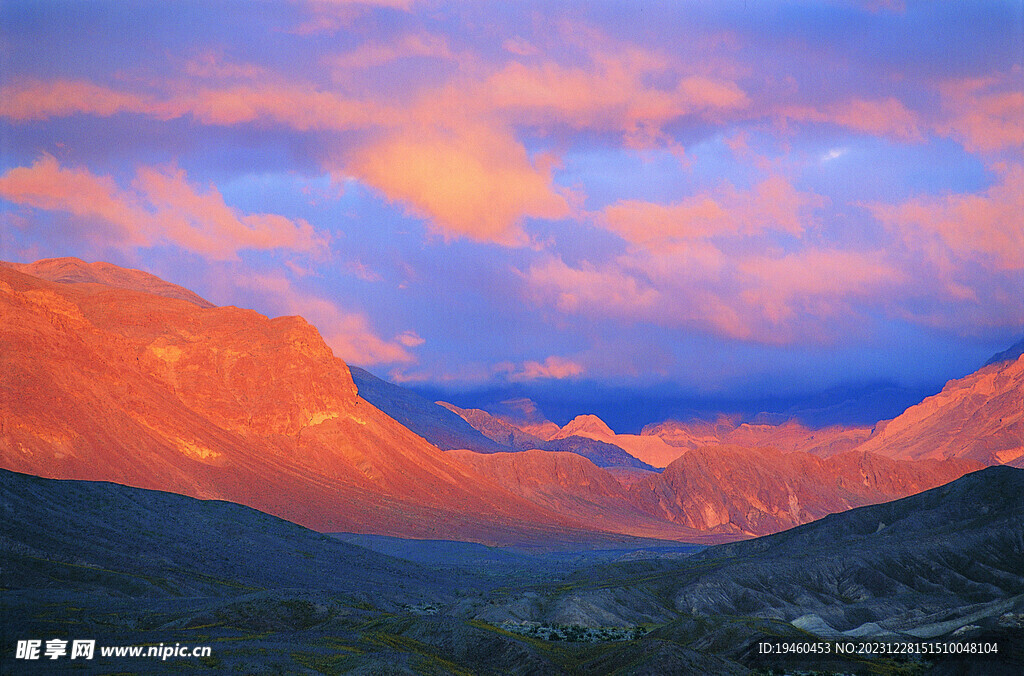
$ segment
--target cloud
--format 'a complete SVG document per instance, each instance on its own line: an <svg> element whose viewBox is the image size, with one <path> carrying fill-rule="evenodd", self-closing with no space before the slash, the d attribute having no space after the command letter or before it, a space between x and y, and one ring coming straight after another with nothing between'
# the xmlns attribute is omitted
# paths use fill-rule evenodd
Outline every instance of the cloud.
<svg viewBox="0 0 1024 676"><path fill-rule="evenodd" d="M359 260L353 260L346 263L345 267L346 271L350 273L359 279L369 282L376 282L380 281L384 278L369 265Z"/></svg>
<svg viewBox="0 0 1024 676"><path fill-rule="evenodd" d="M393 120L394 113L384 106L307 86L294 85L268 79L255 83L197 87L193 83L177 85L161 97L135 94L84 81L33 81L0 88L0 116L17 121L38 120L82 114L107 117L120 113L134 113L165 120L190 116L203 124L224 126L248 123L279 124L301 131L338 131L373 128Z"/></svg>
<svg viewBox="0 0 1024 676"><path fill-rule="evenodd" d="M923 142L922 121L919 115L893 96L882 99L871 99L853 98L819 108L801 105L783 106L778 113L782 118L802 122L834 124L862 133L888 137L905 142Z"/></svg>
<svg viewBox="0 0 1024 676"><path fill-rule="evenodd" d="M1005 270L1024 270L1024 165L1012 165L1002 168L999 181L980 194L954 194L938 196L923 196L895 205L876 203L867 206L871 212L911 248L923 250L947 259L974 260Z"/></svg>
<svg viewBox="0 0 1024 676"><path fill-rule="evenodd" d="M820 343L835 340L863 316L860 308L875 306L904 281L906 277L883 254L808 247L792 254L722 252L709 243L689 243L681 246L631 250L600 266L585 262L573 267L556 258L531 267L524 273L527 297L535 304L552 307L563 313L595 319L609 319L699 332L738 340L768 344Z"/></svg>
<svg viewBox="0 0 1024 676"><path fill-rule="evenodd" d="M425 343L425 340L415 332L410 330L407 330L395 337L396 341L407 347L417 347Z"/></svg>
<svg viewBox="0 0 1024 676"><path fill-rule="evenodd" d="M145 95L84 81L30 81L0 89L0 114L19 121L83 114L108 117L117 113L141 114L163 120L187 117L203 125L279 125L302 132L359 132L334 145L327 163L336 176L355 176L429 221L431 230L447 239L462 238L516 247L530 242L522 226L528 218L557 219L571 215L565 191L554 188L551 169L557 162L555 155L528 151L521 132L531 126L539 136L556 136L569 129L616 133L631 147L649 147L668 140L664 126L686 116L709 120L747 106L750 100L735 82L706 74L679 72L680 64L657 52L618 42L587 27L562 25L553 29L581 52L581 57L561 64L556 53L541 53L514 41L515 56L503 51L495 62L478 53L453 54L446 38L424 32L406 33L385 42L366 41L345 53L325 57L322 62L342 75L331 89L270 72L260 66L227 62L218 52L204 51L184 64L186 79L157 81ZM411 101L398 106L393 97L375 93L360 99L345 91L351 71L377 71L395 61L443 57L459 66L447 82L420 84L413 71L395 70L392 82L410 92ZM315 12L349 11L351 3L310 3Z"/></svg>
<svg viewBox="0 0 1024 676"><path fill-rule="evenodd" d="M803 233L814 209L824 206L826 201L817 194L797 191L788 180L780 176L771 176L746 191L740 191L729 185L724 186L714 193L700 194L670 205L633 200L620 201L604 209L600 222L608 229L619 234L629 243L645 246L660 246L675 240L693 240L724 236L752 235L772 231L796 235Z"/></svg>
<svg viewBox="0 0 1024 676"><path fill-rule="evenodd" d="M318 256L327 250L327 239L305 221L267 213L245 214L227 205L218 190L212 184L205 191L189 183L183 169L140 167L130 188L121 188L112 177L97 175L84 168L63 168L53 156L45 154L31 166L10 169L0 177L0 196L10 202L41 210L69 213L81 220L70 224L90 238L103 240L109 245L121 248L134 248L171 244L214 260L231 260L243 249L286 249Z"/></svg>
<svg viewBox="0 0 1024 676"><path fill-rule="evenodd" d="M476 127L447 132L430 128L386 138L357 152L347 167L367 183L382 191L388 198L408 204L413 213L430 218L430 229L446 238L460 237L512 246L524 245L530 241L521 227L522 219L528 217L554 219L566 217L570 212L566 198L552 187L550 167L529 157L525 148L509 134L484 127Z"/></svg>
<svg viewBox="0 0 1024 676"><path fill-rule="evenodd" d="M121 112L139 112L156 113L159 107L155 100L147 96L114 90L104 86L84 81L58 79L50 81L28 81L0 87L0 116L17 121L40 120L77 114L84 114L108 117Z"/></svg>
<svg viewBox="0 0 1024 676"><path fill-rule="evenodd" d="M1019 66L1009 75L997 75L946 82L939 88L947 118L935 125L939 133L956 138L971 152L989 153L1004 150L1024 147L1024 91L1021 87L1021 71Z"/></svg>
<svg viewBox="0 0 1024 676"><path fill-rule="evenodd" d="M573 267L556 257L550 257L545 261L531 265L524 276L527 286L526 293L535 303L554 307L563 313L619 317L639 319L652 313L661 303L661 294L649 285L624 271L609 267L597 267L584 261L577 267Z"/></svg>
<svg viewBox="0 0 1024 676"><path fill-rule="evenodd" d="M310 35L320 33L333 33L350 24L361 15L376 8L381 8L408 11L416 4L417 0L293 0L297 4L302 5L310 16L290 31L298 35Z"/></svg>
<svg viewBox="0 0 1024 676"><path fill-rule="evenodd" d="M336 78L346 81L349 71L375 68L402 59L417 57L428 57L446 59L455 59L446 37L424 33L415 33L401 36L390 42L374 43L365 43L346 53L328 56L324 60L331 68Z"/></svg>
<svg viewBox="0 0 1024 676"><path fill-rule="evenodd" d="M580 364L565 358L556 356L550 356L542 362L534 361L528 361L523 364L522 369L510 374L509 379L513 381L530 381L540 379L565 379L577 377L583 374L584 370Z"/></svg>

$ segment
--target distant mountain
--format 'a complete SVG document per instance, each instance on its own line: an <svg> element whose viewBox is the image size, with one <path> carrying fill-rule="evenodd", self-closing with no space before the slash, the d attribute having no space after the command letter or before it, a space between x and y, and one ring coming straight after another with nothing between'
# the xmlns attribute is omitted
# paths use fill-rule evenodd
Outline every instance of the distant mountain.
<svg viewBox="0 0 1024 676"><path fill-rule="evenodd" d="M660 468L665 467L682 454L684 450L669 444L659 437L627 434L617 434L596 415L582 415L575 418L553 435L551 439L562 439L574 436L581 436L617 446L625 450L634 457L653 467Z"/></svg>
<svg viewBox="0 0 1024 676"><path fill-rule="evenodd" d="M946 483L982 466L967 460L935 461L903 461L852 451L825 459L802 452L782 453L771 448L706 447L686 452L660 473L650 472L623 478L586 460L559 453L532 452L485 454L459 452L454 455L473 469L525 499L558 513L573 514L604 529L645 537L675 537L698 541L719 541L773 533L818 519L828 514L906 496Z"/></svg>
<svg viewBox="0 0 1024 676"><path fill-rule="evenodd" d="M432 402L405 388L385 381L358 367L350 366L350 371L360 396L406 427L442 450L465 449L487 453L507 450L506 446L489 439L458 415L445 407Z"/></svg>
<svg viewBox="0 0 1024 676"><path fill-rule="evenodd" d="M548 439L559 430L559 426L546 418L534 401L524 396L502 400L486 407L487 412L502 420L542 439Z"/></svg>
<svg viewBox="0 0 1024 676"><path fill-rule="evenodd" d="M530 450L515 453L481 454L463 451L452 452L459 460L529 501L559 513L572 514L598 528L643 537L683 540L687 542L704 542L703 534L696 529L668 522L656 513L637 506L631 496L630 491L611 474L584 458L572 453Z"/></svg>
<svg viewBox="0 0 1024 676"><path fill-rule="evenodd" d="M830 514L906 496L946 483L982 466L978 463L964 460L907 462L852 450L826 459L802 452L783 453L769 448L715 447L709 446L687 452L667 467L660 475L647 477L631 488L637 503L648 502L647 511L699 531L756 535L766 535L806 523Z"/></svg>
<svg viewBox="0 0 1024 676"><path fill-rule="evenodd" d="M645 470L654 470L655 468L632 455L618 445L579 435L558 435L546 440L528 432L505 420L480 409L465 409L443 402L438 403L460 416L483 434L497 443L504 443L506 451L516 451L537 449L549 451L574 453L588 459L599 467L618 467Z"/></svg>
<svg viewBox="0 0 1024 676"><path fill-rule="evenodd" d="M555 437L560 438L564 438L570 436L586 436L592 438L610 438L616 435L609 426L596 415L588 414L584 414L576 417L560 429Z"/></svg>
<svg viewBox="0 0 1024 676"><path fill-rule="evenodd" d="M436 402L460 417L486 437L502 446L504 450L526 450L540 447L545 440L481 409L465 409L446 402Z"/></svg>
<svg viewBox="0 0 1024 676"><path fill-rule="evenodd" d="M949 381L941 392L908 409L895 419L878 423L871 436L857 449L898 458L967 458L991 465L1017 462L1024 457L1024 356L1011 357L1016 348L1012 348L998 360L963 378Z"/></svg>
<svg viewBox="0 0 1024 676"><path fill-rule="evenodd" d="M672 446L684 449L692 449L710 445L742 446L747 447L772 447L784 452L802 451L826 457L855 448L871 435L872 428L835 426L819 429L812 429L795 420L789 420L780 424L741 423L738 418L721 416L714 422L699 421L685 422L671 421L645 426L641 435L659 437Z"/></svg>

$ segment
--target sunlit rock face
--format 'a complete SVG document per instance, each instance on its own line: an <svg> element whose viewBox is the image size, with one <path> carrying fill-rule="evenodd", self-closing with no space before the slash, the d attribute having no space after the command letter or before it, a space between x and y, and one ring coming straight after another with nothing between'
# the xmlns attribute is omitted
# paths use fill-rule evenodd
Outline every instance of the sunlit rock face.
<svg viewBox="0 0 1024 676"><path fill-rule="evenodd" d="M268 318L250 310L214 306L187 291L140 272L68 259L25 266L0 266L2 417L3 467L48 477L104 480L244 503L321 530L379 532L410 536L505 541L533 534L555 535L576 529L578 522L528 503L466 468L358 397L346 363L335 357L314 328L299 317ZM56 278L53 282L28 272Z"/></svg>
<svg viewBox="0 0 1024 676"><path fill-rule="evenodd" d="M1024 460L1024 355L1017 355L988 365L966 377L948 382L941 392L908 409L893 420L879 423L873 435L859 448L899 458L969 458L989 465L1010 463L1019 467Z"/></svg>
<svg viewBox="0 0 1024 676"><path fill-rule="evenodd" d="M687 452L658 475L653 475L634 485L631 490L635 500L666 519L701 531L763 535L783 530L818 519L828 514L911 495L948 482L982 466L974 461L901 461L853 450L825 459L803 452L784 453L770 448L747 448L732 446L710 446Z"/></svg>

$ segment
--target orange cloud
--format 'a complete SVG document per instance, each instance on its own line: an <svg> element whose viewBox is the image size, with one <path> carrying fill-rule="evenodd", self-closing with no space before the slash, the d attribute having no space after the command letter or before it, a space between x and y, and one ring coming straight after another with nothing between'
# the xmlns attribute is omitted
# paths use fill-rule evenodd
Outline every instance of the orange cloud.
<svg viewBox="0 0 1024 676"><path fill-rule="evenodd" d="M446 238L461 236L478 241L512 245L525 245L529 240L519 225L524 217L556 219L569 215L569 206L565 198L553 189L549 168L532 161L525 148L509 135L483 126L450 132L428 129L415 133L399 134L362 149L353 157L348 167L369 184L379 189L390 199L405 202L416 213L430 218L432 230Z"/></svg>
<svg viewBox="0 0 1024 676"><path fill-rule="evenodd" d="M895 231L911 247L932 250L939 245L947 258L978 258L1003 270L1024 270L1024 165L1014 165L1003 169L1000 181L981 194L967 194L921 197L897 205L873 204L868 207L877 218Z"/></svg>
<svg viewBox="0 0 1024 676"><path fill-rule="evenodd" d="M169 243L217 260L234 259L240 249L288 249L316 255L326 251L327 239L302 220L292 220L276 214L243 214L225 204L221 194L212 186L204 193L189 184L183 170L140 168L131 189L122 189L110 176L98 176L83 168L62 168L53 156L44 155L31 166L11 169L0 177L0 198L41 210L67 212L84 220L76 226L85 229L96 223L103 225L106 231L87 230L93 238L105 238L109 245L135 248Z"/></svg>
<svg viewBox="0 0 1024 676"><path fill-rule="evenodd" d="M723 236L752 235L773 230L800 236L810 219L810 211L825 204L825 199L815 194L798 192L788 180L780 176L772 176L745 191L740 191L729 185L712 194L701 194L671 205L666 205L634 200L621 201L606 208L602 214L601 223L631 243L644 246L660 246L675 240L692 240Z"/></svg>

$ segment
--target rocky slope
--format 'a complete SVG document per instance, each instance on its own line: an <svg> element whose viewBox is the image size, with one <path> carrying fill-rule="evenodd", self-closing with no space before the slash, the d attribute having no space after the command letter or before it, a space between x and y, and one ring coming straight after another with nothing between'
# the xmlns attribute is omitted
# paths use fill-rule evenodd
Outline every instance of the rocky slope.
<svg viewBox="0 0 1024 676"><path fill-rule="evenodd" d="M852 450L825 460L804 452L783 453L773 449L719 446L702 448L687 452L658 475L645 478L630 489L636 503L646 505L647 512L700 531L757 535L773 533L818 519L828 514L911 495L956 479L982 466L972 461L907 462Z"/></svg>
<svg viewBox="0 0 1024 676"><path fill-rule="evenodd" d="M480 432L456 413L437 403L432 402L405 388L385 381L362 369L350 366L350 371L360 396L412 431L442 450L465 449L486 453L508 450L506 446L497 443Z"/></svg>
<svg viewBox="0 0 1024 676"><path fill-rule="evenodd" d="M879 423L871 437L857 448L898 458L969 458L989 465L1019 462L1024 456L1024 357L1011 349L1000 359L963 378L948 382L941 392L908 409L895 419Z"/></svg>
<svg viewBox="0 0 1024 676"><path fill-rule="evenodd" d="M640 434L659 438L672 446L684 449L692 449L710 445L719 445L753 447L772 447L784 452L802 451L825 457L853 449L868 438L873 430L869 427L854 427L834 426L818 429L812 429L795 420L776 425L741 422L737 419L723 416L713 422L697 421L686 422L668 421L646 426Z"/></svg>
<svg viewBox="0 0 1024 676"><path fill-rule="evenodd" d="M452 451L453 455L468 466L492 479L521 497L559 513L574 515L585 522L605 530L612 530L639 537L678 539L688 542L723 541L719 538L707 538L696 529L661 518L644 504L636 504L628 489L610 473L577 454L536 450L512 453L482 454L466 451Z"/></svg>
<svg viewBox="0 0 1024 676"><path fill-rule="evenodd" d="M460 460L521 497L560 513L577 515L586 522L638 536L687 538L691 541L721 541L778 532L837 512L906 496L946 483L982 466L977 462L962 460L938 461L902 461L854 451L824 459L802 452L783 453L769 448L706 447L685 453L660 473L648 472L623 482L613 473L572 455L537 451L492 454L454 453Z"/></svg>
<svg viewBox="0 0 1024 676"><path fill-rule="evenodd" d="M662 623L650 638L680 642L699 650L714 650L745 662L759 661L755 635L761 631L780 638L795 630L810 636L847 640L871 639L999 641L1001 654L988 657L1022 666L1024 655L1017 647L1024 631L1024 471L1007 467L989 467L947 484L901 500L847 511L772 536L712 547L683 561L613 563L597 570L577 572L572 584L533 589L538 598L531 604L521 603L521 595L481 610L491 622L506 618L518 621L557 622L571 618L580 623L605 624L616 621ZM970 661L935 673L1016 673L972 655ZM724 618L738 618L747 630L722 631Z"/></svg>
<svg viewBox="0 0 1024 676"><path fill-rule="evenodd" d="M457 462L358 396L346 364L334 357L315 329L299 317L267 318L254 312L231 307L211 307L145 275L69 259L35 266L59 273L60 283L25 274L9 266L0 267L0 299L4 320L0 325L0 444L4 468L55 478L101 479L206 498L230 499L320 530L368 532L500 542L522 538L573 537L583 528L578 521L524 501Z"/></svg>

